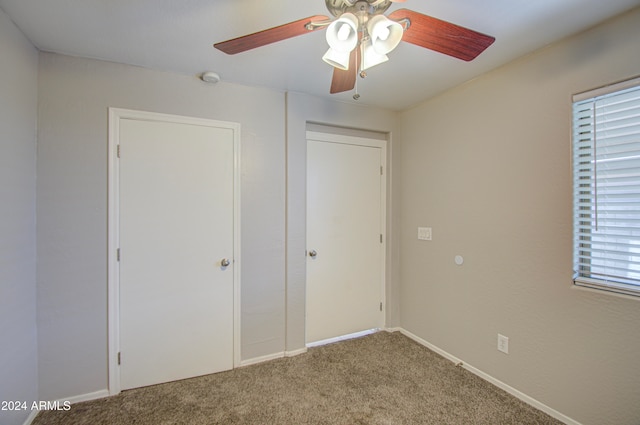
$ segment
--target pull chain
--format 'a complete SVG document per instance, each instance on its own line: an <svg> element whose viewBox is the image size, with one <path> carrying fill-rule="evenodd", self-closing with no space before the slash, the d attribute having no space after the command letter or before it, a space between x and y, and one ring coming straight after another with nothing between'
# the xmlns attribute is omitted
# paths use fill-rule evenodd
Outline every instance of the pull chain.
<svg viewBox="0 0 640 425"><path fill-rule="evenodd" d="M359 44L356 48L356 53L355 51L356 57L356 67L354 71L356 75L355 84L355 94L353 95L353 99L357 101L360 97L360 95L358 92L358 71L360 66L360 62L358 56L359 51L361 46L360 43Z"/></svg>

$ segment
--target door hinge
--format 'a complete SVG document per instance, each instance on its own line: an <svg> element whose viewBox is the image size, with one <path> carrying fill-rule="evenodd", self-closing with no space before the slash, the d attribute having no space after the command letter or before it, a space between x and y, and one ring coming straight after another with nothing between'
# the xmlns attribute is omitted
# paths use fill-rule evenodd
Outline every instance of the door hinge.
<svg viewBox="0 0 640 425"><path fill-rule="evenodd" d="M120 248L118 248L116 253L117 257L117 261L119 262L121 257L120 252Z"/></svg>
<svg viewBox="0 0 640 425"><path fill-rule="evenodd" d="M121 154L121 150L120 145L119 143L117 146L117 157L120 158Z"/></svg>
<svg viewBox="0 0 640 425"><path fill-rule="evenodd" d="M380 243L383 243L383 236L384 235L380 234Z"/></svg>
<svg viewBox="0 0 640 425"><path fill-rule="evenodd" d="M121 365L121 352L118 352L117 355L117 364L120 365Z"/></svg>
<svg viewBox="0 0 640 425"><path fill-rule="evenodd" d="M380 175L383 175L383 166L380 166Z"/></svg>
<svg viewBox="0 0 640 425"><path fill-rule="evenodd" d="M383 310L383 304L381 301L379 306L381 313Z"/></svg>

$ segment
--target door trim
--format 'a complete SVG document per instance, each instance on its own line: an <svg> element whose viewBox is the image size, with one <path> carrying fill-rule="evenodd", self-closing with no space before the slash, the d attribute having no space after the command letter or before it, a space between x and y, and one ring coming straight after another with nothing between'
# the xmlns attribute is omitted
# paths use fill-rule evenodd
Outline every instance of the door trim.
<svg viewBox="0 0 640 425"><path fill-rule="evenodd" d="M109 108L108 115L108 247L107 251L108 271L108 389L109 395L115 395L121 393L120 372L118 364L118 354L120 350L119 265L117 254L119 246L119 170L118 151L120 128L120 120L125 119L195 125L231 129L234 135L234 189L233 198L234 218L234 227L233 308L233 363L235 368L240 365L241 354L240 321L241 316L240 305L241 249L240 220L241 216L240 209L240 124L236 123L166 114L115 108Z"/></svg>
<svg viewBox="0 0 640 425"><path fill-rule="evenodd" d="M381 254L381 278L380 299L382 303L382 323L380 327L382 329L386 328L387 308L386 285L387 253L387 191L388 179L387 144L387 140L341 135L307 130L305 143L313 141L362 146L380 148L382 169L381 177L381 206L380 227L382 234L382 243L380 244ZM305 309L306 311L307 283L307 275L305 271ZM306 332L306 322L305 325L305 347L308 348ZM308 247L308 241L306 241L306 229L305 231L305 246ZM305 214L305 227L309 225L306 222L306 211ZM305 208L307 207L307 203L305 199Z"/></svg>

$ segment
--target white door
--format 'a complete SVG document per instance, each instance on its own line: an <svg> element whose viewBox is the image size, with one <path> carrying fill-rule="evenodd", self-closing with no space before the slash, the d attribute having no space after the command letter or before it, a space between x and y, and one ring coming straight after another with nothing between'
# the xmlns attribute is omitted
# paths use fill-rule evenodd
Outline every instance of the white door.
<svg viewBox="0 0 640 425"><path fill-rule="evenodd" d="M123 390L213 373L233 368L234 304L233 256L234 252L234 129L172 122L121 119L119 126L119 172L120 304L120 383ZM229 260L229 266L223 266L224 258Z"/></svg>
<svg viewBox="0 0 640 425"><path fill-rule="evenodd" d="M382 307L384 284L384 177L381 172L384 161L384 142L380 141L328 135L307 132L307 236L306 337L307 344L384 326Z"/></svg>

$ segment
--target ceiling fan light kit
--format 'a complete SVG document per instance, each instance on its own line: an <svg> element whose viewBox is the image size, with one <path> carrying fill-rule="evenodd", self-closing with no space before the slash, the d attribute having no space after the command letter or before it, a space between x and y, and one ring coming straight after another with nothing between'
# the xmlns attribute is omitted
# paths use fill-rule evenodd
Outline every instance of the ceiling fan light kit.
<svg viewBox="0 0 640 425"><path fill-rule="evenodd" d="M350 51L345 51L345 52L333 49L330 48L322 57L323 61L327 63L337 69L344 70L349 70L350 55Z"/></svg>
<svg viewBox="0 0 640 425"><path fill-rule="evenodd" d="M228 54L235 54L272 43L326 28L326 38L329 49L322 58L327 63L334 67L330 93L338 93L351 90L355 87L358 72L363 79L366 75L365 70L389 60L387 54L394 50L402 41L442 53L462 60L469 61L474 59L494 42L496 38L407 9L399 9L386 16L384 14L394 2L403 2L407 0L325 0L327 9L336 18L333 20L321 14L241 37L214 44L214 47Z"/></svg>

